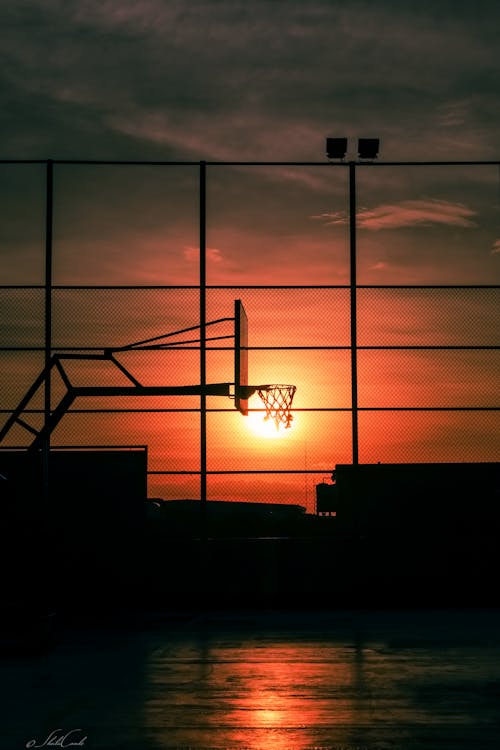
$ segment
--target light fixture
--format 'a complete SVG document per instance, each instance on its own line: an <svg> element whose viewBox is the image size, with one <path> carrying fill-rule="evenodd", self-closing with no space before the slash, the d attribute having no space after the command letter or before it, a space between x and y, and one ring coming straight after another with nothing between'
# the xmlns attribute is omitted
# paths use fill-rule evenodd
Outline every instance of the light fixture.
<svg viewBox="0 0 500 750"><path fill-rule="evenodd" d="M326 140L326 147L327 157L330 159L341 159L345 158L347 150L347 138L332 138L328 137Z"/></svg>
<svg viewBox="0 0 500 750"><path fill-rule="evenodd" d="M358 157L361 159L373 159L377 158L379 150L379 139L373 138L358 138Z"/></svg>

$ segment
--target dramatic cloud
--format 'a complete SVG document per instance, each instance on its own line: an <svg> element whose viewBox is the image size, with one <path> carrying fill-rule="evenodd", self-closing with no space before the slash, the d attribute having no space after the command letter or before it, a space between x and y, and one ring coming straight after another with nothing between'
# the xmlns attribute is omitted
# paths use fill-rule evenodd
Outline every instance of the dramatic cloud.
<svg viewBox="0 0 500 750"><path fill-rule="evenodd" d="M444 225L470 228L476 226L472 218L476 215L475 211L461 204L448 202L443 200L432 199L430 200L410 200L402 201L396 204L383 204L371 209L365 208L360 210L357 215L357 224L359 228L375 231L420 226ZM347 217L345 212L334 212L317 215L310 218L323 220L330 225L341 225L347 223Z"/></svg>
<svg viewBox="0 0 500 750"><path fill-rule="evenodd" d="M498 4L491 2L382 0L374 4L366 0L314 0L310 2L219 0L6 0L2 5L0 138L3 158L118 159L209 161L326 161L325 136L348 136L351 153L357 137L374 136L381 139L380 161L415 159L492 159L498 156L500 58L497 53ZM120 168L102 179L103 170L55 168L57 237L64 231L65 263L73 282L89 276L87 266L102 275L105 257L109 262L105 275L125 281L125 270L131 266L144 282L159 273L170 281L192 274L196 264L185 257L184 248L197 245L197 167L169 178L164 170L157 183L142 174ZM210 258L218 273L246 274L250 263L260 270L273 254L284 272L303 277L304 248L319 248L313 258L309 251L307 267L332 265L329 230L322 223L344 224L346 207L347 169L281 167L236 170L208 168L209 244L224 254ZM497 233L497 216L484 214L494 179L479 170L457 177L449 171L389 169L359 169L359 203L371 208L359 212L359 226L370 230L430 226L472 227L480 212L484 247L490 248ZM4 212L17 217L16 225L0 236L3 257L35 257L43 234L43 187L37 186L38 224L26 222L26 188L16 192L17 209ZM0 182L0 199L10 206L13 188ZM400 266L373 247L372 260ZM24 238L19 227L29 224L36 228L37 237ZM341 239L336 238L334 266L342 252ZM313 229L311 214L322 214ZM220 235L229 228L231 242ZM431 194L442 200L420 199Z"/></svg>
<svg viewBox="0 0 500 750"><path fill-rule="evenodd" d="M479 0L474 5L461 1L419 2L314 0L308 3L226 0L76 0L6 0L2 5L2 29L0 83L3 93L3 110L0 125L4 157L146 157L161 154L167 158L322 159L325 135L378 135L385 158L422 158L452 156L486 158L494 156L497 148L496 123L500 115L497 93L500 64L497 50L498 4Z"/></svg>
<svg viewBox="0 0 500 750"><path fill-rule="evenodd" d="M206 256L209 261L216 263L220 263L223 261L223 257L222 253L219 249L215 248L206 248ZM199 261L199 247L188 246L184 248L184 256L188 261L197 262Z"/></svg>
<svg viewBox="0 0 500 750"><path fill-rule="evenodd" d="M350 405L349 353L322 350L323 346L349 345L348 289L351 268L347 219L349 172L345 164L327 164L325 137L349 137L349 160L359 136L381 138L379 163L357 169L359 231L357 280L360 285L494 284L499 272L498 166L451 169L389 166L396 161L498 160L500 109L499 3L492 0L308 0L2 0L0 157L7 159L186 161L193 165L142 167L56 164L54 178L53 344L58 347L108 346L156 336L197 323L199 271L200 161L322 162L319 167L208 166L206 188L208 313L211 319L231 313L233 298L241 287L251 322L252 346L291 346L289 352L253 351L252 382L293 382L298 386L297 451L285 466L295 470L303 459L305 441L314 468L350 460L350 414L306 414L308 408ZM4 347L43 346L46 167L42 165L0 165L0 269L4 285L35 284L35 290L3 289L0 330ZM404 297L399 290L359 291L360 341L393 344L432 342L494 341L494 290L477 291L477 304L463 305L459 293L430 291L428 296ZM64 434L85 441L151 443L152 467L193 471L199 456L199 422L195 414L116 416L103 423L75 421ZM443 413L437 422L386 422L364 416L362 460L440 460L459 444L445 436L429 448L432 429L442 430ZM430 395L463 392L454 363L449 372L457 387L438 370L404 365L404 377L381 366L378 352L367 369L360 360L360 383L368 398L392 397L391 385L418 396L427 381ZM262 457L237 420L235 436L231 415L210 413L210 467L262 467ZM133 373L144 367L145 382L199 383L197 351L189 350L129 355ZM41 352L4 352L3 409L11 408L38 370ZM469 412L460 423L461 461L473 455L489 461L498 442L484 430L472 438ZM190 480L168 477L153 491L171 497L198 496L198 476ZM210 352L208 382L226 382L232 371L230 351ZM481 381L478 368L470 367L470 397L493 391L495 370L487 364ZM224 477L224 496L243 498L240 477L236 485ZM410 433L424 453L397 444ZM265 461L283 466L282 459L267 450ZM198 409L200 400L184 401L178 407ZM252 478L246 496L256 499L256 481ZM379 434L391 434L391 446L380 443ZM211 492L219 492L218 479L211 477ZM319 346L306 354L293 346ZM79 284L101 287L82 293Z"/></svg>

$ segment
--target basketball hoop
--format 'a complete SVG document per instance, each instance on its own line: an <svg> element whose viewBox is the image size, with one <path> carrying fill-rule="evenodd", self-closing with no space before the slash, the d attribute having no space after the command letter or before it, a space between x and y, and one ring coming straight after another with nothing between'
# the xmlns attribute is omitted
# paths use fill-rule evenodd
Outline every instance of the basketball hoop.
<svg viewBox="0 0 500 750"><path fill-rule="evenodd" d="M296 386L292 385L268 385L257 388L258 394L264 404L266 412L265 420L273 419L276 425L276 429L279 429L280 424L284 424L285 428L290 428L293 417L291 413L292 402L296 391Z"/></svg>

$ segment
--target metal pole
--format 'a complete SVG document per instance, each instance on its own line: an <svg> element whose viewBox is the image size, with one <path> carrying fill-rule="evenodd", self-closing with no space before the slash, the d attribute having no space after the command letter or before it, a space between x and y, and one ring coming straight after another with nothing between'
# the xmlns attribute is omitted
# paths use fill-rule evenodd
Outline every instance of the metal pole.
<svg viewBox="0 0 500 750"><path fill-rule="evenodd" d="M357 361L357 286L356 239L356 165L355 161L349 161L349 223L350 245L350 334L351 368L351 398L352 420L352 464L357 465L359 461L358 438L358 394Z"/></svg>
<svg viewBox="0 0 500 750"><path fill-rule="evenodd" d="M206 359L206 320L207 316L206 305L206 162L200 161L199 184L199 219L200 223L199 230L199 312L200 334L200 383L201 387L200 404L200 509L201 527L202 537L206 534L207 498L207 422L206 399L206 380L207 376Z"/></svg>
<svg viewBox="0 0 500 750"><path fill-rule="evenodd" d="M45 289L44 312L44 357L45 375L44 398L44 439L42 445L42 472L43 498L46 504L49 500L49 468L50 446L50 434L49 425L51 413L51 371L50 367L52 354L52 267L53 245L53 162L49 159L46 163L46 209L45 232Z"/></svg>

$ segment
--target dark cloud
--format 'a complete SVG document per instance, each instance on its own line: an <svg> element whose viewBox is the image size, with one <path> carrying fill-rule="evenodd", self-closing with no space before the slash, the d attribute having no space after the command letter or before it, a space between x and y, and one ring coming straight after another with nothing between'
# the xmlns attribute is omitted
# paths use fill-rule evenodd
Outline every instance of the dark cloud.
<svg viewBox="0 0 500 750"><path fill-rule="evenodd" d="M352 148L357 136L379 136L382 159L498 158L499 66L495 33L500 13L495 3L358 1L273 2L237 0L67 0L7 0L2 6L0 138L3 158L56 158L232 160L324 160L325 135L349 135ZM121 173L62 173L59 167L56 182L57 240L78 279L83 271L77 260L92 257L97 274L107 256L106 274L157 279L157 259L166 253L170 259L196 244L196 180L184 190L188 198L178 198L178 177L161 179ZM314 227L322 235L312 239L310 216L345 211L346 176L326 169L311 171L283 168L245 174L210 172L211 221L216 230L211 244L227 262L218 264L218 273L237 273L237 252L270 252L262 238L267 236L280 254L297 245L297 255L309 241L327 249L333 227ZM386 223L443 222L441 207L464 204L477 215L478 224L488 225L488 236L481 239L489 258L498 234L497 214L483 212L492 190L490 175L460 180L448 173L367 172L360 181L360 206L366 218L389 206ZM1 246L10 258L22 244L30 258L39 248L21 232L27 199L10 213L15 226ZM387 261L378 248L373 250L372 267ZM32 191L31 205L43 208L43 194ZM456 226L457 217L446 214L446 223Z"/></svg>
<svg viewBox="0 0 500 750"><path fill-rule="evenodd" d="M491 30L500 15L495 4L359 2L254 2L230 1L94 0L67 2L41 0L37 2L7 2L3 8L2 83L8 105L1 122L4 156L70 156L77 150L81 156L103 155L140 157L162 152L169 158L321 158L322 138L329 133L356 135L375 132L383 138L386 157L400 157L407 148L406 138L420 140L420 150L443 156L447 149L447 137L460 130L465 156L490 156L496 145L498 71L497 40Z"/></svg>

